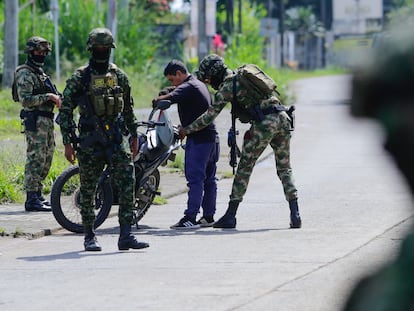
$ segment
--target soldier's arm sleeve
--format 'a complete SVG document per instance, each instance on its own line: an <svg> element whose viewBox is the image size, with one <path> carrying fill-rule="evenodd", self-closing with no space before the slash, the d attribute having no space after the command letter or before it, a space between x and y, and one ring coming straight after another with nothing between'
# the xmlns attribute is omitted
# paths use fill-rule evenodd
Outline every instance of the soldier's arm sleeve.
<svg viewBox="0 0 414 311"><path fill-rule="evenodd" d="M206 111L190 124L185 127L187 135L188 134L199 131L211 123L217 116L222 110L229 101L224 97L222 92L218 91L215 95L212 105Z"/></svg>
<svg viewBox="0 0 414 311"><path fill-rule="evenodd" d="M120 69L120 73L118 75L119 83L123 90L124 107L122 114L127 128L132 137L137 137L138 122L134 113L134 106L133 99L131 93L131 89L127 75L122 71Z"/></svg>
<svg viewBox="0 0 414 311"><path fill-rule="evenodd" d="M71 143L71 132L73 124L73 111L77 106L77 102L76 98L78 98L80 94L82 86L81 83L81 78L75 73L72 77L67 80L65 88L63 92L63 98L62 105L59 111L60 117L60 128L62 136L62 140L64 145Z"/></svg>
<svg viewBox="0 0 414 311"><path fill-rule="evenodd" d="M35 108L41 106L49 101L49 96L46 94L40 94L34 95L33 92L38 81L38 77L33 73L29 70L21 69L16 74L16 82L17 92L21 103L24 108Z"/></svg>

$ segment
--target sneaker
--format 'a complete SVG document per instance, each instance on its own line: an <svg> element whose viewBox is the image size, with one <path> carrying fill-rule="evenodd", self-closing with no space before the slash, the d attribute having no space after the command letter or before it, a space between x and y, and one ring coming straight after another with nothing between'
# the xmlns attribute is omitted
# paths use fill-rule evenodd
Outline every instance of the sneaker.
<svg viewBox="0 0 414 311"><path fill-rule="evenodd" d="M183 217L179 222L174 225L170 226L171 229L182 230L186 230L199 229L200 227L200 225L195 222L196 221L191 220L186 217Z"/></svg>
<svg viewBox="0 0 414 311"><path fill-rule="evenodd" d="M213 226L214 222L215 222L213 218L213 216L208 217L204 216L200 218L197 222L198 225L200 225L200 227L209 227Z"/></svg>

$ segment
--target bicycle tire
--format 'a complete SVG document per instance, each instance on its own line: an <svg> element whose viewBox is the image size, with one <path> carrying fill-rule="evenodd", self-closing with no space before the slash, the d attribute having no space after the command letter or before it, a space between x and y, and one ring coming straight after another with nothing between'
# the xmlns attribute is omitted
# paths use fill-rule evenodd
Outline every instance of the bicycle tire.
<svg viewBox="0 0 414 311"><path fill-rule="evenodd" d="M69 231L76 233L84 233L84 228L80 212L79 171L79 167L75 165L64 170L58 177L52 186L51 195L51 205L53 214L57 222L64 228ZM96 214L94 226L96 229L102 224L109 215L112 204L113 193L109 182L107 181L99 185L95 194L95 214Z"/></svg>

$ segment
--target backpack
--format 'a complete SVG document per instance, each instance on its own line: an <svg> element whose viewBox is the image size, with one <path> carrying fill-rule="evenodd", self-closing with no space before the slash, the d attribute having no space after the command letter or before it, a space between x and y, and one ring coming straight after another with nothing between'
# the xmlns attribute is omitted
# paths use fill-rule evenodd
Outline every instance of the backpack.
<svg viewBox="0 0 414 311"><path fill-rule="evenodd" d="M18 91L17 93L16 77L16 73L22 69L28 69L32 72L38 75L39 78L42 82L43 84L43 80L39 77L44 76L45 76L44 72L41 72L37 69L30 66L26 64L24 64L17 66L15 70L14 77L12 87L12 98L15 102L19 102Z"/></svg>
<svg viewBox="0 0 414 311"><path fill-rule="evenodd" d="M247 90L247 97L252 100L257 104L257 102L266 98L267 98L275 92L277 92L276 90L277 86L273 79L269 76L255 64L246 64L236 69L237 79L242 86Z"/></svg>
<svg viewBox="0 0 414 311"><path fill-rule="evenodd" d="M23 64L15 68L13 83L12 86L12 98L15 102L19 102L18 91L17 93L16 77L16 73L22 69L25 68L30 70L33 72L35 72L35 69L25 64Z"/></svg>
<svg viewBox="0 0 414 311"><path fill-rule="evenodd" d="M232 101L233 111L242 123L248 123L253 117L249 111L249 109L258 104L263 100L271 96L275 92L279 94L276 90L277 86L273 79L269 76L255 64L246 64L237 68L233 77L233 91L235 100ZM243 88L245 92L245 94L236 98L235 91L235 80L237 80Z"/></svg>

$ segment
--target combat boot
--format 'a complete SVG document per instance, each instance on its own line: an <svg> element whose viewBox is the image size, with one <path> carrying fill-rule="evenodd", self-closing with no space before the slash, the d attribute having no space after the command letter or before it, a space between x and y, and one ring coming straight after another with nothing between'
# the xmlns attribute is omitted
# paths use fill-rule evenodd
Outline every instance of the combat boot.
<svg viewBox="0 0 414 311"><path fill-rule="evenodd" d="M37 192L37 196L39 200L40 200L43 205L51 207L49 206L51 206L50 202L45 199L41 191L42 190L38 190Z"/></svg>
<svg viewBox="0 0 414 311"><path fill-rule="evenodd" d="M27 198L25 204L25 210L29 212L36 211L46 212L50 212L51 210L51 208L50 207L43 204L39 199L37 195L37 192L27 192Z"/></svg>
<svg viewBox="0 0 414 311"><path fill-rule="evenodd" d="M236 227L236 223L237 223L236 219L236 215L238 207L240 202L238 201L230 201L229 204L228 208L225 214L217 221L213 224L213 228L232 229Z"/></svg>
<svg viewBox="0 0 414 311"><path fill-rule="evenodd" d="M85 227L85 232L84 245L85 251L101 251L102 249L100 245L97 240L93 226L89 226Z"/></svg>
<svg viewBox="0 0 414 311"><path fill-rule="evenodd" d="M297 199L296 199L289 201L290 215L290 228L301 228L302 222L301 223L301 218L299 213L299 209L297 201Z"/></svg>
<svg viewBox="0 0 414 311"><path fill-rule="evenodd" d="M149 247L149 243L141 242L137 241L135 237L131 234L131 225L129 224L123 224L121 225L120 226L120 234L118 242L118 248L119 250L140 249Z"/></svg>

